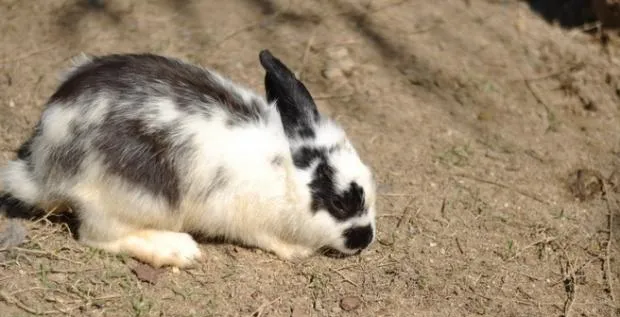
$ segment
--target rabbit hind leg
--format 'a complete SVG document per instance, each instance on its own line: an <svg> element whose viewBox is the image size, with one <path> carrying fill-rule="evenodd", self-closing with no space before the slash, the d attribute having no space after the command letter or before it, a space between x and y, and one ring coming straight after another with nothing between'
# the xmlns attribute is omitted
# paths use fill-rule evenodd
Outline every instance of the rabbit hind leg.
<svg viewBox="0 0 620 317"><path fill-rule="evenodd" d="M182 268L191 266L203 257L198 244L189 234L170 230L175 228L168 228L152 226L127 219L127 212L120 212L115 208L121 208L116 202L107 203L101 199L86 201L82 199L78 205L80 206L78 212L80 219L78 234L79 243L115 254L126 254L154 267L171 266ZM82 192L80 197L90 197ZM98 195L90 195L91 199ZM151 213L156 216L157 211Z"/></svg>

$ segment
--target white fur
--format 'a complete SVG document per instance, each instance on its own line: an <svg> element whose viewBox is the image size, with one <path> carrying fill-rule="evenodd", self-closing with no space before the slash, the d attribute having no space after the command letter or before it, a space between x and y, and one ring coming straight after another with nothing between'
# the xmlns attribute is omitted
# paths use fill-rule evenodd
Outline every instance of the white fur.
<svg viewBox="0 0 620 317"><path fill-rule="evenodd" d="M19 196L20 199L29 204L35 204L40 197L40 192L36 182L28 170L27 162L18 159L14 161L10 161L4 169L0 170L0 178L3 182L4 188L5 191L14 193Z"/></svg>
<svg viewBox="0 0 620 317"><path fill-rule="evenodd" d="M42 116L42 129L47 132L44 135L45 140L53 144L57 144L63 142L68 138L69 130L71 128L71 124L80 113L79 108L68 106L68 107L51 105L44 112Z"/></svg>
<svg viewBox="0 0 620 317"><path fill-rule="evenodd" d="M61 82L65 81L74 74L74 72L84 65L89 64L92 60L91 56L83 52L71 58L72 67L58 73L56 77Z"/></svg>

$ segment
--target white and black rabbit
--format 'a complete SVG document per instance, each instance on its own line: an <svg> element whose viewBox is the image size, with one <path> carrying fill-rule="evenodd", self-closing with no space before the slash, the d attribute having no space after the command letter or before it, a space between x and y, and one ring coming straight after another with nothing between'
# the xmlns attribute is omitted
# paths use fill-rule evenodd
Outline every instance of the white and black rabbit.
<svg viewBox="0 0 620 317"><path fill-rule="evenodd" d="M328 249L349 255L358 254L375 240L375 183L370 169L361 160L341 127L335 122L320 114L309 92L290 70L266 49L258 54L265 71L266 99L224 78L215 72L171 58L150 54L120 54L85 58L67 73L60 86L48 101L32 137L22 145L17 155L1 172L4 191L24 205L50 208L58 203L68 203L79 217L78 239L83 244L115 253L124 253L157 267L165 265L186 267L202 256L199 246L188 232L210 237L217 237L270 251L283 259L293 260L309 256L319 250Z"/></svg>

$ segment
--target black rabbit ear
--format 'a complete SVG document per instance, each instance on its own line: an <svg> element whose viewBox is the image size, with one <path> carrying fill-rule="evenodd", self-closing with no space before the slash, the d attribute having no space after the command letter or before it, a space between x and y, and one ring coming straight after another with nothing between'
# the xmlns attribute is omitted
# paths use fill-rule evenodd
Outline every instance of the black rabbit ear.
<svg viewBox="0 0 620 317"><path fill-rule="evenodd" d="M262 50L259 55L260 63L266 71L265 80L265 85L267 100L270 102L276 101L276 106L281 116L283 125L286 132L289 136L297 135L306 136L310 136L314 135L313 124L319 117L319 113L312 97L307 89L283 63L271 54L269 50Z"/></svg>

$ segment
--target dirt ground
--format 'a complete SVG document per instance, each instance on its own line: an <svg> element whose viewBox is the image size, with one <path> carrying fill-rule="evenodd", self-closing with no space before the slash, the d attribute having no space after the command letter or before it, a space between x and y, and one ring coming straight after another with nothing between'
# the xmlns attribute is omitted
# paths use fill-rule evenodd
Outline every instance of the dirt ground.
<svg viewBox="0 0 620 317"><path fill-rule="evenodd" d="M176 272L171 269L150 270L128 257L115 256L81 246L71 236L65 225L44 219L19 221L28 230L26 240L19 247L0 251L0 316L60 315L89 316L620 316L620 220L618 194L620 159L620 43L613 34L604 41L579 29L566 29L547 23L523 1L459 0L429 1L277 0L186 1L180 0L127 1L105 0L105 9L91 9L81 0L18 1L0 0L0 164L5 164L36 123L44 103L58 84L56 75L70 64L69 59L83 51L92 54L147 51L178 57L210 67L262 93L264 73L258 62L258 51L266 47L296 70L316 97L319 108L342 122L364 159L373 167L379 183L378 242L360 256L344 259L316 256L297 264L285 262L268 253L227 244L203 244L206 260L197 268ZM0 227L8 220L0 215Z"/></svg>

